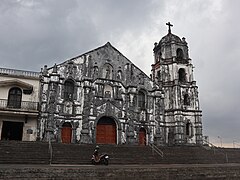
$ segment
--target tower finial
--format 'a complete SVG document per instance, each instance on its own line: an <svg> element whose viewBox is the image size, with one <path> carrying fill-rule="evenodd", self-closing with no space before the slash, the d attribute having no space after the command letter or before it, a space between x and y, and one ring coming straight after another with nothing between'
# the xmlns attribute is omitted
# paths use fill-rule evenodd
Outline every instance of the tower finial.
<svg viewBox="0 0 240 180"><path fill-rule="evenodd" d="M171 34L171 28L173 25L169 22L165 24L168 26L168 33Z"/></svg>

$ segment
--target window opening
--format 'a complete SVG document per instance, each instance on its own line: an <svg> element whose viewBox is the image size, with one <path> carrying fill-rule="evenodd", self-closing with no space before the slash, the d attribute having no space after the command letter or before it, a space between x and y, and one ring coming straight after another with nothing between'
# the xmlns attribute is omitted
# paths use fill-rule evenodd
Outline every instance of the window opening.
<svg viewBox="0 0 240 180"><path fill-rule="evenodd" d="M72 100L74 91L74 82L70 80L67 80L64 84L64 99L67 100Z"/></svg>
<svg viewBox="0 0 240 180"><path fill-rule="evenodd" d="M8 103L8 107L13 108L21 108L22 94L22 92L20 88L14 87L16 88L12 88L9 90Z"/></svg>
<svg viewBox="0 0 240 180"><path fill-rule="evenodd" d="M184 97L184 105L190 105L190 99L188 94L185 94Z"/></svg>
<svg viewBox="0 0 240 180"><path fill-rule="evenodd" d="M182 68L180 68L178 73L179 75L179 81L182 82L186 82L186 74L184 69Z"/></svg>
<svg viewBox="0 0 240 180"><path fill-rule="evenodd" d="M142 110L143 109L145 108L145 94L141 91L139 91L138 96L138 108L139 106Z"/></svg>
<svg viewBox="0 0 240 180"><path fill-rule="evenodd" d="M183 53L182 49L178 48L177 51L177 60L181 61L182 59L183 61Z"/></svg>
<svg viewBox="0 0 240 180"><path fill-rule="evenodd" d="M189 136L190 134L190 130L191 126L190 122L187 122L186 125L186 135Z"/></svg>

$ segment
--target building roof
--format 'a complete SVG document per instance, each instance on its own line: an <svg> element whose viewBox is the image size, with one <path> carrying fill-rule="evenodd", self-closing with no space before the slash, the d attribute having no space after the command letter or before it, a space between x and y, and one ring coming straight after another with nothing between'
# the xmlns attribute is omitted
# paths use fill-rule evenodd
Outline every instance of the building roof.
<svg viewBox="0 0 240 180"><path fill-rule="evenodd" d="M12 69L4 68L0 68L0 75L8 76L17 77L26 78L39 79L40 72L39 74L39 72L29 71L22 70Z"/></svg>
<svg viewBox="0 0 240 180"><path fill-rule="evenodd" d="M166 43L174 41L175 42L182 42L182 41L178 36L171 33L169 33L161 39L159 43L159 44Z"/></svg>

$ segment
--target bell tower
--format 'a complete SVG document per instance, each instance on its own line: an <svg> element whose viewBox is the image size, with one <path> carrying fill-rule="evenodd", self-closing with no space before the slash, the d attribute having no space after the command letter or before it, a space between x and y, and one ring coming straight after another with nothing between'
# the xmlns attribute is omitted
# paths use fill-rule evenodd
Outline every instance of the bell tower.
<svg viewBox="0 0 240 180"><path fill-rule="evenodd" d="M162 38L159 42L154 43L154 63L152 66L152 80L161 87L164 93L165 121L166 129L166 138L168 144L202 144L202 112L199 107L198 88L194 79L193 72L193 66L192 61L189 57L188 50L188 45L184 37L181 39L177 36L172 33L170 28L174 26L169 22L165 24L168 26L168 34Z"/></svg>

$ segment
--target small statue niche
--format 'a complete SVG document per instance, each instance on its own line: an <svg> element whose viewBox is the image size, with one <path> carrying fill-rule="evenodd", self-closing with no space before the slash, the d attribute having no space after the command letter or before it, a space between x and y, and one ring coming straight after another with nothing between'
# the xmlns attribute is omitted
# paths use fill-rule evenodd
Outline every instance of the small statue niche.
<svg viewBox="0 0 240 180"><path fill-rule="evenodd" d="M64 106L64 113L67 114L72 114L73 112L73 102L69 101L65 101Z"/></svg>
<svg viewBox="0 0 240 180"><path fill-rule="evenodd" d="M117 80L122 80L122 71L120 70L118 70L117 75Z"/></svg>

